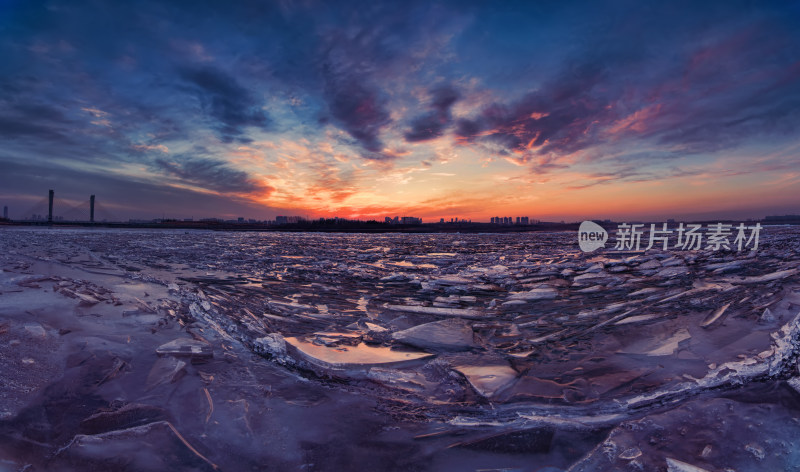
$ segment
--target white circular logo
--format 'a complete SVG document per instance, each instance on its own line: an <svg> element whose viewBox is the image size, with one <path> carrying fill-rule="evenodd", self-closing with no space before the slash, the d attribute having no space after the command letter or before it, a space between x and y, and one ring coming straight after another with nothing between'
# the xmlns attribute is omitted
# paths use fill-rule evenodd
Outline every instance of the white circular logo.
<svg viewBox="0 0 800 472"><path fill-rule="evenodd" d="M580 226L578 232L578 240L580 248L583 252L592 252L604 246L608 238L608 234L605 229L592 221L583 221Z"/></svg>

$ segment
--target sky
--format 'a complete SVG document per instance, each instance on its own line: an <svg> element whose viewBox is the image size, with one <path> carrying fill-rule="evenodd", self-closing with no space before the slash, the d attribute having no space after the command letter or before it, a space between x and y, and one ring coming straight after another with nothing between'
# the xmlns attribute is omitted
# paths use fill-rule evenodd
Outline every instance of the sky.
<svg viewBox="0 0 800 472"><path fill-rule="evenodd" d="M8 205L11 219L28 217L54 189L57 209L85 205L92 193L109 218L273 218L277 215L379 219L394 215L422 217L425 222L454 218L487 221L493 216L524 216L547 221L592 219L751 218L800 212L800 2L491 1L206 1L0 0L0 206Z"/></svg>

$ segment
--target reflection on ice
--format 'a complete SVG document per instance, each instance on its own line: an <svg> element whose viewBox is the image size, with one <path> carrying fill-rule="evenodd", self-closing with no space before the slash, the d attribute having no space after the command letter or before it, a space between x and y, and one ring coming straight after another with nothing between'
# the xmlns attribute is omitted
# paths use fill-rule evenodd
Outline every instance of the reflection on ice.
<svg viewBox="0 0 800 472"><path fill-rule="evenodd" d="M409 352L396 350L386 347L372 346L362 343L351 345L346 344L333 346L328 346L288 336L284 341L292 348L305 360L313 364L324 367L348 367L357 368L382 365L387 366L395 366L412 361L431 357L431 354L423 352Z"/></svg>

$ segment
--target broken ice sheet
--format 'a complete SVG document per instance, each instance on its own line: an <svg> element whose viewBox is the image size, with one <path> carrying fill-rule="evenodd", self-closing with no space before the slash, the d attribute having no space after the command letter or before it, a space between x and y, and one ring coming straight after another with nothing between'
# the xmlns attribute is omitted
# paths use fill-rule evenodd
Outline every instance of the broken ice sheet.
<svg viewBox="0 0 800 472"><path fill-rule="evenodd" d="M288 398L309 387L330 372L339 380L326 387L360 395L354 405L394 405L391 415L431 424L451 419L456 408L463 424L494 428L534 421L560 430L558 424L615 426L621 421L675 409L699 396L715 398L774 376L796 377L792 330L782 331L800 309L800 300L791 295L800 282L793 259L799 251L796 228L771 231L756 255L687 251L585 256L575 249L573 233L488 235L226 234L139 232L107 232L101 235L30 231L22 237L0 233L4 247L26 254L4 267L0 315L27 304L18 314L40 306L36 285L69 303L54 322L27 316L9 327L12 336L51 344L81 333L57 335L75 305L79 319L98 320L110 331L84 337L94 350L124 351L128 366L102 385L111 392L133 374L148 396L174 390L188 401L199 401L202 424L212 399L217 411L203 433L212 438L224 407L236 405L236 421L280 417L286 405L272 406L277 414L259 415L252 399L218 396L228 370L287 372ZM210 339L227 368L216 372L207 396L192 368L179 345L160 349L176 338L188 338L187 331ZM86 254L89 250L126 275L110 284L102 282L112 275L86 272L97 267ZM62 280L34 274L54 260L81 273ZM629 443L616 454L633 466L653 451ZM142 359L132 355L140 341L127 341L130 332L143 328L153 337ZM743 445L750 457L770 454L771 448L754 438ZM670 460L708 467L702 460L674 453L656 465L664 470ZM30 359L29 371L48 366L29 350L8 366ZM35 321L43 326L47 336L40 340L22 327ZM719 445L709 443L697 448L702 459L713 456ZM232 381L274 388L247 375ZM553 441L553 454L566 457L567 446ZM0 344L9 354L20 348L0 337ZM156 316L175 328L167 334L149 332L164 328ZM335 411L328 411L337 428L343 425ZM163 297L174 297L176 304L161 305ZM311 421L325 435L333 430ZM668 424L666 433L674 435L675 425ZM205 446L218 452L220 443ZM266 356L248 356L244 349Z"/></svg>
<svg viewBox="0 0 800 472"><path fill-rule="evenodd" d="M178 380L185 372L186 362L177 358L172 356L157 359L146 379L146 387L148 390L154 388L158 385L172 383Z"/></svg>
<svg viewBox="0 0 800 472"><path fill-rule="evenodd" d="M114 470L122 456L133 470L146 471L177 470L182 468L191 467L196 470L218 470L217 466L196 450L177 430L172 424L166 421L158 421L121 430L116 430L94 435L77 435L66 445L57 452L56 457L60 464L67 464L77 467L88 467L94 470Z"/></svg>
<svg viewBox="0 0 800 472"><path fill-rule="evenodd" d="M667 337L660 339L645 339L634 343L619 351L626 354L638 354L648 356L668 356L674 354L679 348L681 343L691 338L691 336L686 328L682 328Z"/></svg>
<svg viewBox="0 0 800 472"><path fill-rule="evenodd" d="M463 320L455 319L450 319L418 325L392 334L394 340L425 350L439 350L452 351L467 350L476 347L473 337L473 328Z"/></svg>
<svg viewBox="0 0 800 472"><path fill-rule="evenodd" d="M490 399L492 398L507 388L517 379L518 373L507 364L493 364L479 365L464 364L460 365L456 365L452 368L464 375L474 389L483 396Z"/></svg>
<svg viewBox="0 0 800 472"><path fill-rule="evenodd" d="M397 311L433 315L445 317L457 317L471 319L478 319L483 317L482 313L476 310L472 309L448 308L411 305L389 305L388 308Z"/></svg>
<svg viewBox="0 0 800 472"><path fill-rule="evenodd" d="M614 429L605 441L596 447L592 453L568 470L572 472L596 471L659 470L697 471L737 470L742 471L791 470L796 467L800 458L800 426L795 418L798 412L797 408L781 404L790 398L781 399L784 394L762 396L771 389L765 386L745 390L740 401L727 398L702 398L690 400L669 411L648 415L641 419L626 422ZM641 449L641 454L632 458L624 453L634 448Z"/></svg>
<svg viewBox="0 0 800 472"><path fill-rule="evenodd" d="M173 340L158 347L155 351L162 356L168 356L183 357L201 359L205 359L213 357L213 348L207 343L188 338L182 338Z"/></svg>
<svg viewBox="0 0 800 472"><path fill-rule="evenodd" d="M558 296L558 292L557 288L548 286L541 286L543 287L534 288L527 292L517 292L511 294L510 299L531 301L538 300L549 300L554 299Z"/></svg>

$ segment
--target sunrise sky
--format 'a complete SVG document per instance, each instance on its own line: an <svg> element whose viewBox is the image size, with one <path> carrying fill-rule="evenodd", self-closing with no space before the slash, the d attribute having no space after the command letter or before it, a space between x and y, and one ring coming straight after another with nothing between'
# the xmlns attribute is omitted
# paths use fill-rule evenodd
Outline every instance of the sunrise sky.
<svg viewBox="0 0 800 472"><path fill-rule="evenodd" d="M455 217L487 222L491 216L525 216L545 220L709 217L744 218L800 212L800 2L480 2L200 1L0 0L0 206L8 205L11 218L22 218L53 189L60 201L77 206L93 193L106 211L118 218L272 218L279 214L359 218L410 215L429 221Z"/></svg>

